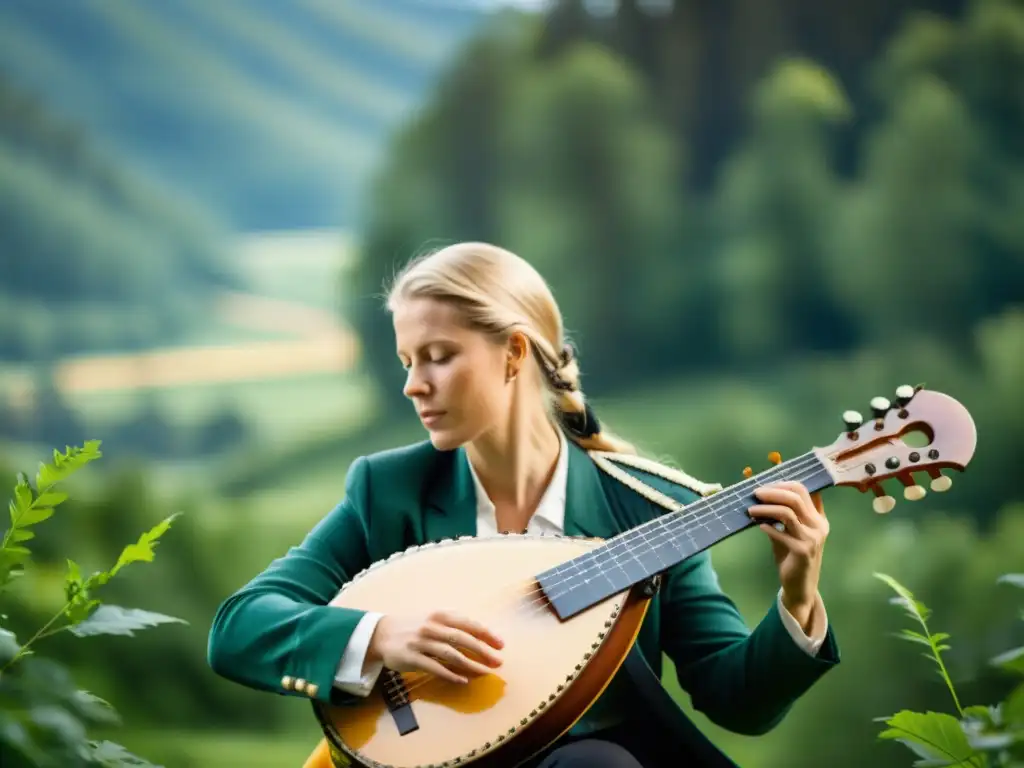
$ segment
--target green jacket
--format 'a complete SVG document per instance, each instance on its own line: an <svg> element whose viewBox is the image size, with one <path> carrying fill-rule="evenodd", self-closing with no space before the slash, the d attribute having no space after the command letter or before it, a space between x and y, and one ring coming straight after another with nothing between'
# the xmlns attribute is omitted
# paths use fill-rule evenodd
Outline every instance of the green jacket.
<svg viewBox="0 0 1024 768"><path fill-rule="evenodd" d="M354 698L332 686L341 655L363 612L326 606L345 582L373 563L413 545L476 533L476 498L464 450L442 452L425 442L358 458L349 468L343 500L303 540L222 603L215 616L209 637L208 660L215 673L251 688L338 704ZM797 699L840 659L831 628L818 656L813 658L792 642L774 604L751 632L733 603L720 589L707 552L689 558L665 573L636 641L650 667L660 676L663 652L674 662L681 687L689 693L693 706L721 727L746 735L764 734L778 724ZM600 469L586 452L570 442L565 522L566 534L608 538L667 511ZM583 733L601 712L637 711L622 671L574 730ZM699 498L694 490L620 463L622 469L677 501L688 503Z"/></svg>

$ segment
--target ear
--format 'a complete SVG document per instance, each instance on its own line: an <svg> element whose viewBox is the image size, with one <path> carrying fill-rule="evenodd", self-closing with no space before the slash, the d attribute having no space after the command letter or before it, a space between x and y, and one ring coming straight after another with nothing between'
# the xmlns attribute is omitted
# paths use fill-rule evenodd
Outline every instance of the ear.
<svg viewBox="0 0 1024 768"><path fill-rule="evenodd" d="M508 353L508 361L511 366L514 366L515 370L520 370L526 359L529 354L530 342L527 336L522 331L514 331L510 336L506 344Z"/></svg>

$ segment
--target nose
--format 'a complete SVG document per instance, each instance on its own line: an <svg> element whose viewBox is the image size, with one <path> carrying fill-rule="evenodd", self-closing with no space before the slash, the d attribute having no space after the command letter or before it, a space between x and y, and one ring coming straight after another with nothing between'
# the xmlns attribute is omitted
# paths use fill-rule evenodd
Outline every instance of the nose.
<svg viewBox="0 0 1024 768"><path fill-rule="evenodd" d="M430 384L423 375L421 369L414 365L409 367L405 384L403 388L403 393L407 398L411 399L428 395L430 391Z"/></svg>

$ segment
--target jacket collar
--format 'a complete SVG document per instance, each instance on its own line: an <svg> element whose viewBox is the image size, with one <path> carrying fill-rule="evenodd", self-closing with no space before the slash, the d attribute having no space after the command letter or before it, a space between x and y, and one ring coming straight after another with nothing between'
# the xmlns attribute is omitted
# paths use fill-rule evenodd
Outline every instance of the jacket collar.
<svg viewBox="0 0 1024 768"><path fill-rule="evenodd" d="M477 510L475 483L465 450L461 446L451 451L439 452L432 482L425 492L424 536L427 542L476 534ZM566 482L564 527L566 535L607 538L618 532L618 527L603 489L598 469L586 452L572 441L567 439L568 465Z"/></svg>

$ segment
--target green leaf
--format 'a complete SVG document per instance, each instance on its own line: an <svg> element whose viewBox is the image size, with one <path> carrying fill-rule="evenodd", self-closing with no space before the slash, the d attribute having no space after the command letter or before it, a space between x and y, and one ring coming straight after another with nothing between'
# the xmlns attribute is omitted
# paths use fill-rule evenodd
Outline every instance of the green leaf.
<svg viewBox="0 0 1024 768"><path fill-rule="evenodd" d="M11 504L12 516L12 523L15 523L15 514L20 513L27 509L31 506L33 499L32 491L24 474L19 472L14 491L14 499Z"/></svg>
<svg viewBox="0 0 1024 768"><path fill-rule="evenodd" d="M926 622L930 615L930 609L922 603L914 598L912 592L889 575L874 572L874 576L888 585L893 591L897 593L898 597L892 598L891 602L904 607L910 617L916 619L922 623Z"/></svg>
<svg viewBox="0 0 1024 768"><path fill-rule="evenodd" d="M119 768L123 766L129 766L147 768L163 768L147 761L129 752L122 746L109 741L91 741L84 744L82 757L92 765L102 766L104 768Z"/></svg>
<svg viewBox="0 0 1024 768"><path fill-rule="evenodd" d="M1006 574L998 578L996 583L1006 583L1017 587L1024 588L1024 574L1020 573L1016 574Z"/></svg>
<svg viewBox="0 0 1024 768"><path fill-rule="evenodd" d="M12 541L19 542L31 540L35 535L32 531L17 529L12 532Z"/></svg>
<svg viewBox="0 0 1024 768"><path fill-rule="evenodd" d="M97 600L89 600L84 599L76 599L65 611L65 615L71 624L78 625L87 620L92 612L100 605L101 601Z"/></svg>
<svg viewBox="0 0 1024 768"><path fill-rule="evenodd" d="M952 715L931 711L924 713L902 710L884 721L889 728L879 734L880 739L894 740L903 744L921 758L913 764L921 767L958 766L977 765L976 758L978 754L970 745L960 722Z"/></svg>
<svg viewBox="0 0 1024 768"><path fill-rule="evenodd" d="M926 646L930 649L931 645L927 637L916 631L907 629L902 629L896 636L906 640Z"/></svg>
<svg viewBox="0 0 1024 768"><path fill-rule="evenodd" d="M44 521L53 515L54 511L53 507L42 507L34 505L19 511L18 519L15 528L21 528L37 524Z"/></svg>
<svg viewBox="0 0 1024 768"><path fill-rule="evenodd" d="M103 634L132 636L134 631L169 623L188 624L181 619L139 609L128 609L116 606L102 605L87 619L68 630L79 637L93 636Z"/></svg>
<svg viewBox="0 0 1024 768"><path fill-rule="evenodd" d="M121 719L111 704L99 697L87 691L77 690L69 698L68 703L79 715L95 724L114 725L121 725Z"/></svg>
<svg viewBox="0 0 1024 768"><path fill-rule="evenodd" d="M34 502L34 506L41 507L55 507L64 502L68 497L67 493L59 491L48 491L39 495Z"/></svg>
<svg viewBox="0 0 1024 768"><path fill-rule="evenodd" d="M1003 703L1002 712L1005 721L1016 726L1021 729L1024 729L1024 682L1010 693Z"/></svg>
<svg viewBox="0 0 1024 768"><path fill-rule="evenodd" d="M16 656L21 647L16 638L15 634L7 630L0 629L0 666L6 664Z"/></svg>
<svg viewBox="0 0 1024 768"><path fill-rule="evenodd" d="M1024 674L1024 645L998 655L990 660L991 665L1002 667L1007 670Z"/></svg>
<svg viewBox="0 0 1024 768"><path fill-rule="evenodd" d="M68 571L65 577L65 598L69 603L77 597L82 591L84 585L82 580L80 568L75 561L67 559Z"/></svg>
<svg viewBox="0 0 1024 768"><path fill-rule="evenodd" d="M47 489L51 486L65 479L92 461L101 458L102 454L99 449L102 441L94 440L86 442L82 447L67 447L64 453L54 450L53 457L53 462L41 464L37 474L36 487L40 489Z"/></svg>
<svg viewBox="0 0 1024 768"><path fill-rule="evenodd" d="M107 573L100 583L105 583L127 565L137 562L152 562L159 539L170 528L173 521L181 513L175 513L159 523L150 530L142 534L137 542L125 547L113 569Z"/></svg>

